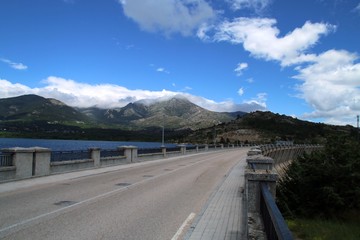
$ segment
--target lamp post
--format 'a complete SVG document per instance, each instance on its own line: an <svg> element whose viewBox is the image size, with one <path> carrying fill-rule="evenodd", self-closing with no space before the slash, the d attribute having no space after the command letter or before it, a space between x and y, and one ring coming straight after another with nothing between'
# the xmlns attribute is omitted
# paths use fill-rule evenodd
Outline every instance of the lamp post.
<svg viewBox="0 0 360 240"><path fill-rule="evenodd" d="M359 141L359 135L360 134L359 127L359 115L357 115L357 138Z"/></svg>
<svg viewBox="0 0 360 240"><path fill-rule="evenodd" d="M163 119L162 130L162 143L161 147L165 147L164 142L164 131L165 119L165 115L163 115Z"/></svg>

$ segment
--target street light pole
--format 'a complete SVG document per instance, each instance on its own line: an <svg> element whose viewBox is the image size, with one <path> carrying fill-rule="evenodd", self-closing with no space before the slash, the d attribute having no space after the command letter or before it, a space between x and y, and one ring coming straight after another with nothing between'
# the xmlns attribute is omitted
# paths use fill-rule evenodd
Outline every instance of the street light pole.
<svg viewBox="0 0 360 240"><path fill-rule="evenodd" d="M164 142L164 131L165 119L165 115L163 115L163 119L162 130L162 143L161 147L165 147Z"/></svg>
<svg viewBox="0 0 360 240"><path fill-rule="evenodd" d="M359 127L359 115L357 115L357 140L359 140L359 136L360 132Z"/></svg>

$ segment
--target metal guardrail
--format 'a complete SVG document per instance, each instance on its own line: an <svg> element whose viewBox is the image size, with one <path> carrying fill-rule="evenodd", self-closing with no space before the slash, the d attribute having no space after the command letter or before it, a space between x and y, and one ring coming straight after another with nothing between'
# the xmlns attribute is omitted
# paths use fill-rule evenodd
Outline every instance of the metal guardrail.
<svg viewBox="0 0 360 240"><path fill-rule="evenodd" d="M263 221L266 234L268 240L293 240L293 237L285 221L274 200L270 192L266 183L260 183L260 211Z"/></svg>
<svg viewBox="0 0 360 240"><path fill-rule="evenodd" d="M181 150L181 148L179 147L175 147L171 148L167 148L166 151L167 152L180 152Z"/></svg>
<svg viewBox="0 0 360 240"><path fill-rule="evenodd" d="M89 159L91 158L90 153L88 150L78 150L76 151L52 151L51 154L51 162L62 161L80 160L85 159Z"/></svg>
<svg viewBox="0 0 360 240"><path fill-rule="evenodd" d="M1 154L0 152L0 167L4 167L13 166L13 164L12 155L10 154Z"/></svg>
<svg viewBox="0 0 360 240"><path fill-rule="evenodd" d="M113 157L125 156L124 155L124 149L103 149L101 150L100 151L100 158Z"/></svg>
<svg viewBox="0 0 360 240"><path fill-rule="evenodd" d="M187 152L189 150L195 150L199 147L195 146L187 146L186 148Z"/></svg>
<svg viewBox="0 0 360 240"><path fill-rule="evenodd" d="M140 148L139 150L138 148L138 153L139 155L144 154L149 154L162 153L162 149L160 148Z"/></svg>

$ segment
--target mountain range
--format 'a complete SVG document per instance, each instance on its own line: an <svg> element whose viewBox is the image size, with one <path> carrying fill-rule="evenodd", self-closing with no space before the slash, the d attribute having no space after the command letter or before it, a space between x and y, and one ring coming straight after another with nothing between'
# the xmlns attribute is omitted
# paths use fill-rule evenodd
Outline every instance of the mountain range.
<svg viewBox="0 0 360 240"><path fill-rule="evenodd" d="M310 122L284 115L259 111L250 113L238 112L229 113L225 112L220 113L209 111L200 107L183 97L175 97L167 100L151 101L140 101L129 104L121 108L110 109L90 108L77 108L71 107L55 99L42 97L35 95L25 95L17 97L0 99L0 137L52 138L63 139L113 140L122 141L159 141L162 136L162 127L165 127L166 142L212 143L216 142L229 143L250 142L273 143L278 140L299 143L324 143L329 135L349 135L360 140L360 130L349 125L345 126L337 126Z"/></svg>
<svg viewBox="0 0 360 240"><path fill-rule="evenodd" d="M94 127L111 128L118 128L128 130L139 130L156 127L162 127L163 125L167 128L176 130L187 129L194 130L230 121L245 114L244 112L223 113L210 111L200 107L183 97L176 97L166 100L148 102L142 101L131 103L121 108L109 109L103 109L94 107L90 108L78 108L70 107L58 100L34 95L25 95L16 97L0 99L0 122L20 122L43 121L54 124L81 125L81 124Z"/></svg>

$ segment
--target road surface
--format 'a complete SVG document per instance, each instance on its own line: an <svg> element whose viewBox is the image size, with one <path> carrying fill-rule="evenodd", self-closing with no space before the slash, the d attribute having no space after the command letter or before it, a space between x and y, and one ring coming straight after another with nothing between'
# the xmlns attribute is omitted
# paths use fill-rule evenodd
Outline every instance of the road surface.
<svg viewBox="0 0 360 240"><path fill-rule="evenodd" d="M203 153L121 166L113 168L94 170L91 175L87 175L83 172L71 173L71 177L66 178L67 174L0 184L0 239L91 239L143 239L166 240L180 238L193 220L201 212L210 196L222 182L230 171L239 161L243 161L248 149L228 149L219 151ZM54 176L57 181L50 181Z"/></svg>

